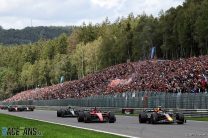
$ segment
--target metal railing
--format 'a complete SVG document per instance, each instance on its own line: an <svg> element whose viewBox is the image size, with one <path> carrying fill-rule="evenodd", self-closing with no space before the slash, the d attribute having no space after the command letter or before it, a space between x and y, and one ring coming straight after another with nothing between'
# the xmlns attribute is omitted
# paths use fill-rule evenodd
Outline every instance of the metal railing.
<svg viewBox="0 0 208 138"><path fill-rule="evenodd" d="M180 112L184 114L184 116L189 117L208 117L208 109L181 109L171 108L167 108L164 110L168 111L176 113L176 112ZM144 111L144 108L125 108L109 107L99 107L97 108L103 111L111 111L117 114L121 114L123 109L130 109L134 111L132 112L136 115L137 115L143 111ZM67 106L36 106L36 109L39 110L51 110L56 111L61 108L67 108ZM86 109L88 108L89 109L94 107L75 107L73 108L82 109Z"/></svg>
<svg viewBox="0 0 208 138"><path fill-rule="evenodd" d="M27 105L46 106L65 106L70 105L74 106L91 107L106 107L127 108L152 108L160 105L166 108L170 108L191 109L208 109L208 93L173 93L153 92L127 92L123 93L110 95L106 95L94 96L78 99L64 99L40 100L36 100L20 101L9 103L4 103L2 104L23 105Z"/></svg>

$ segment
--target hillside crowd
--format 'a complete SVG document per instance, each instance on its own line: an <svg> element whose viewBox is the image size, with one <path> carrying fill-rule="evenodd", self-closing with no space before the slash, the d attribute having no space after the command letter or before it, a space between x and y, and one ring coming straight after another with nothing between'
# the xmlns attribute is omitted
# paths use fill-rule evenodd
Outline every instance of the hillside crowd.
<svg viewBox="0 0 208 138"><path fill-rule="evenodd" d="M105 95L117 93L121 93L127 91L149 91L166 92L170 92L174 93L181 92L183 93L188 92L196 93L203 92L207 92L208 84L207 85L208 69L208 55L205 56L193 57L187 59L171 60L148 60L128 63L116 65L105 69L100 72L93 74L91 74L79 80L69 81L64 83L42 88L38 88L21 92L3 101L8 102L26 100L65 99L68 98L81 98L89 96L100 95Z"/></svg>

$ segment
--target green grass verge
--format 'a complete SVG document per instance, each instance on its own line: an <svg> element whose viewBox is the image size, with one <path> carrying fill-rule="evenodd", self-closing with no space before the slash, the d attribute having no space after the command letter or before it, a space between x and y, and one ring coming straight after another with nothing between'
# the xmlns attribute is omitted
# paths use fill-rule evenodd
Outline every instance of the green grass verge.
<svg viewBox="0 0 208 138"><path fill-rule="evenodd" d="M119 138L119 136L101 133L87 130L70 127L59 125L44 122L18 117L4 114L0 114L0 125L1 133L0 137L4 137L2 135L2 127L13 128L18 127L32 128L36 128L41 132L43 133L43 136L7 136L4 138L36 138L34 137L43 138Z"/></svg>
<svg viewBox="0 0 208 138"><path fill-rule="evenodd" d="M208 117L186 117L187 120L202 121L208 121Z"/></svg>

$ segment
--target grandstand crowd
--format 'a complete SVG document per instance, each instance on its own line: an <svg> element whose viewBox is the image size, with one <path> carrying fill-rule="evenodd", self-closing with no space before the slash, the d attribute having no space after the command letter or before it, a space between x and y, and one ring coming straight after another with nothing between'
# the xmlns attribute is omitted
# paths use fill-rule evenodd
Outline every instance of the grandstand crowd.
<svg viewBox="0 0 208 138"><path fill-rule="evenodd" d="M34 89L21 92L3 101L8 102L24 100L66 99L67 98L80 98L89 96L100 95L105 95L119 93L129 91L146 91L169 92L175 93L179 92L183 93L192 92L192 93L207 92L208 85L207 81L208 73L208 56L192 57L187 59L171 60L148 60L128 63L116 65L105 69L97 73L89 75L81 79L62 83L62 84L53 85L48 87Z"/></svg>

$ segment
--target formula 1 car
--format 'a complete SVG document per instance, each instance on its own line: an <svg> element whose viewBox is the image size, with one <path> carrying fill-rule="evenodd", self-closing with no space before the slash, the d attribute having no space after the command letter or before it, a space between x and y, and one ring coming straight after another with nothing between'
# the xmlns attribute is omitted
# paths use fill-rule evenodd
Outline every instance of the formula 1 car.
<svg viewBox="0 0 208 138"><path fill-rule="evenodd" d="M0 105L0 109L3 110L7 110L8 109L8 105Z"/></svg>
<svg viewBox="0 0 208 138"><path fill-rule="evenodd" d="M21 107L22 109L22 111L34 111L35 107L36 106L25 106L25 105Z"/></svg>
<svg viewBox="0 0 208 138"><path fill-rule="evenodd" d="M86 111L86 110L78 112L78 116L77 118L78 122L83 122L87 123L94 122L105 122L114 123L116 120L116 118L113 112L102 112L95 107L96 108L90 109L92 110Z"/></svg>
<svg viewBox="0 0 208 138"><path fill-rule="evenodd" d="M23 105L25 106L9 106L8 109L9 112L15 112L28 111L34 111L35 107L33 106L27 106Z"/></svg>
<svg viewBox="0 0 208 138"><path fill-rule="evenodd" d="M78 115L78 110L75 109L69 106L69 107L65 109L61 109L57 110L57 117L77 117Z"/></svg>
<svg viewBox="0 0 208 138"><path fill-rule="evenodd" d="M151 109L147 109L140 113L139 116L139 122L142 123L147 123L147 122L152 124L163 123L171 123L184 124L186 121L183 114L181 113L177 113L167 112L163 109L160 108L162 107L158 107L158 108Z"/></svg>

